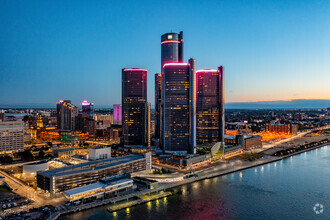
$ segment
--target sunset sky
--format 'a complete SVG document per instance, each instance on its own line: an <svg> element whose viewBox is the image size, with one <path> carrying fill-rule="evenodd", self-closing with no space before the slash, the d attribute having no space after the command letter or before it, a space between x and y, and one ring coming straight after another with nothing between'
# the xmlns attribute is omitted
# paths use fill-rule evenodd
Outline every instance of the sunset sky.
<svg viewBox="0 0 330 220"><path fill-rule="evenodd" d="M84 98L98 105L109 105L121 103L121 69L135 67L148 69L148 101L154 104L154 74L160 72L160 35L169 32L184 31L184 57L186 61L191 57L196 59L197 69L208 68L217 68L220 64L225 67L226 102L247 102L298 99L330 99L330 1L278 0L272 1L141 1L21 1L5 0L0 3L0 104L37 103L53 104L60 99L70 99L78 106Z"/></svg>

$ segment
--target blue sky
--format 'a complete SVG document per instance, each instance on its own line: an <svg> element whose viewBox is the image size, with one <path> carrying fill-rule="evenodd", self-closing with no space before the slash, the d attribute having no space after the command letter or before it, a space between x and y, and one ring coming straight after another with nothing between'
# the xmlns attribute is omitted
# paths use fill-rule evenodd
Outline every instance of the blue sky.
<svg viewBox="0 0 330 220"><path fill-rule="evenodd" d="M192 57L197 60L197 69L206 68L217 68L220 64L225 66L226 102L242 102L299 99L330 99L330 1L279 1L134 1L6 1L1 1L0 14L0 104L39 103L51 104L60 99L71 99L77 106L84 99L92 100L96 105L110 105L121 102L121 69L135 67L148 69L148 101L154 103L154 74L160 71L160 37L163 33L184 31L185 61Z"/></svg>

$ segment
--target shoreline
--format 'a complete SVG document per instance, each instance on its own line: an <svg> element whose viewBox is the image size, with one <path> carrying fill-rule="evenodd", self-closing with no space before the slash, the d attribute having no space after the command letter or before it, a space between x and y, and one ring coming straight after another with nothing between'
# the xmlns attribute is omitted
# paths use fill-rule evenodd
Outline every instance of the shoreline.
<svg viewBox="0 0 330 220"><path fill-rule="evenodd" d="M294 152L290 154L283 156L273 158L269 158L263 161L259 161L251 162L251 164L245 165L239 167L233 168L226 170L215 171L209 174L203 175L203 172L199 173L200 176L193 178L186 179L182 181L178 182L170 183L163 185L156 189L131 194L117 198L108 199L108 200L94 204L87 205L86 207L78 207L75 209L63 211L54 214L51 219L57 219L61 216L63 216L77 212L85 211L85 210L111 204L120 201L125 200L137 196L159 191L164 191L168 190L184 185L196 182L203 180L217 177L233 173L263 165L278 161L306 152L320 148L325 146L330 145L330 143L327 143L319 145L297 152Z"/></svg>

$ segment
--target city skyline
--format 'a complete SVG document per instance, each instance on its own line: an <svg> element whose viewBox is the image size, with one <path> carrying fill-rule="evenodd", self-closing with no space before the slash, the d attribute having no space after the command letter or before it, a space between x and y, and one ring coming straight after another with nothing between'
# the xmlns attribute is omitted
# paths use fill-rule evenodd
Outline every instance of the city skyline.
<svg viewBox="0 0 330 220"><path fill-rule="evenodd" d="M110 106L121 102L121 69L133 67L147 69L149 73L148 82L148 100L154 107L154 74L160 72L160 47L159 35L171 31L176 32L185 31L185 62L191 57L197 60L195 69L215 68L218 63L225 64L227 74L225 95L227 103L304 99L330 99L330 89L326 84L330 80L329 71L329 30L325 29L329 20L328 5L326 1L311 2L305 1L279 2L263 2L253 1L253 5L242 2L226 2L210 2L197 5L193 3L188 6L184 3L154 5L145 3L139 5L133 2L128 7L117 3L110 4L105 2L94 4L86 2L50 3L51 7L44 2L15 4L6 1L1 9L1 24L5 34L0 41L1 56L0 63L2 67L1 76L0 103L4 105L16 105L22 103L37 103L50 104L62 99L69 99L76 104L84 100L91 100L98 106ZM157 13L161 14L151 21L147 17ZM137 17L139 9L147 13ZM209 24L207 28L202 25L206 22ZM211 16L209 12L219 12ZM169 16L176 14L176 19ZM121 23L115 21L119 19Z"/></svg>

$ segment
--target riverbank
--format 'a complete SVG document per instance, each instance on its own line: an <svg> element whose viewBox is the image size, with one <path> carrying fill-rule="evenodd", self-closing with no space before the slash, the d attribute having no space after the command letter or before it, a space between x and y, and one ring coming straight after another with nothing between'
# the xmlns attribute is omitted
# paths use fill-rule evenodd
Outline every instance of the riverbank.
<svg viewBox="0 0 330 220"><path fill-rule="evenodd" d="M230 168L221 170L217 170L217 166L212 169L208 169L207 171L198 173L198 176L183 180L184 181L162 184L161 184L159 188L136 193L120 197L121 198L114 198L106 200L91 204L87 204L83 206L80 206L76 208L71 210L61 211L60 213L56 213L51 219L56 219L60 216L76 212L79 212L87 209L94 208L100 206L107 205L126 200L127 201L135 197L139 197L146 194L156 192L164 191L169 190L176 187L195 182L220 176L229 174L251 168L270 163L282 160L289 157L319 148L330 144L328 143L316 146L297 152L292 153L284 156L278 157L269 157L258 160L259 161L250 162L247 164L239 166L235 166L234 168ZM141 202L136 204L132 204L128 206L123 207L126 208L143 203ZM110 211L116 211L122 209L121 208L114 210L107 210Z"/></svg>

